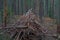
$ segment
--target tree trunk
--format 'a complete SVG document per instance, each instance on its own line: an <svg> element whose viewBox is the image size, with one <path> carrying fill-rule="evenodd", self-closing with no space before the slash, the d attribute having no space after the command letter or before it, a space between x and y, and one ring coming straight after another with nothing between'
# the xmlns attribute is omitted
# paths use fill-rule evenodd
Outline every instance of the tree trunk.
<svg viewBox="0 0 60 40"><path fill-rule="evenodd" d="M7 22L7 0L4 0L4 24L3 24L5 28L7 25L6 26Z"/></svg>
<svg viewBox="0 0 60 40"><path fill-rule="evenodd" d="M42 23L42 16L44 15L44 11L43 4L44 6L43 1L44 0L40 0L40 1L39 5L40 3L39 8L39 15Z"/></svg>
<svg viewBox="0 0 60 40"><path fill-rule="evenodd" d="M34 13L39 16L39 0L34 0Z"/></svg>

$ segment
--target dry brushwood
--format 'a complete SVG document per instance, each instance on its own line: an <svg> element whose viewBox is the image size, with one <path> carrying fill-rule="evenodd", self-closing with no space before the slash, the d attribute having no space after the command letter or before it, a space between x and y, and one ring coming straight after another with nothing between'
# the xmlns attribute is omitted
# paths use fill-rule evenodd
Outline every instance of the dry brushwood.
<svg viewBox="0 0 60 40"><path fill-rule="evenodd" d="M43 23L43 26L41 27L46 28L47 32L47 34L53 36L57 34L57 24L56 24L56 19L53 19L48 17L43 17L43 22L42 23ZM44 27L43 27L44 26Z"/></svg>
<svg viewBox="0 0 60 40"><path fill-rule="evenodd" d="M17 31L18 33L15 33L15 35L13 35L12 39L14 38L14 40L41 40L42 38L41 36L43 35L43 32L42 33L41 26L39 24L37 24L38 22L40 22L40 20L39 17L34 14L33 14L33 12L31 12L31 10L28 11L27 14L21 16L20 19L13 25L14 27L23 27L26 26L27 27L27 29L20 29L21 30L17 29L18 31ZM23 26L20 25L23 25ZM37 22L37 23L36 22ZM39 38L38 38L39 37Z"/></svg>
<svg viewBox="0 0 60 40"><path fill-rule="evenodd" d="M7 29L9 28L9 31L11 40L42 40L44 38L45 38L45 34L47 33L47 29L43 28L45 27L39 22L41 22L39 16L36 16L32 11L32 9L28 10L29 11L25 14L20 16L21 17L17 20L18 21L11 26L13 27L4 28ZM43 18L43 20L44 20L44 19ZM47 21L48 21L48 20L47 19ZM12 28L12 29L11 30L11 28ZM45 40L45 39L44 39L44 40Z"/></svg>

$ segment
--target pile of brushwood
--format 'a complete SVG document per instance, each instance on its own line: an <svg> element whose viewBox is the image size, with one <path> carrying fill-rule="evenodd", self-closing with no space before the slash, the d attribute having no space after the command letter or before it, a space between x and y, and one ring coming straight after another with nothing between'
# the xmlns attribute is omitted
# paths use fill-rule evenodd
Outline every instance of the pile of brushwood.
<svg viewBox="0 0 60 40"><path fill-rule="evenodd" d="M40 21L39 17L34 14L30 9L26 14L20 16L20 19L14 24L12 25L18 29L14 29L17 31L14 33L11 32L11 34L13 34L11 37L11 39L20 40L42 40L42 39L44 36L44 31L41 29L43 29L40 25Z"/></svg>
<svg viewBox="0 0 60 40"><path fill-rule="evenodd" d="M20 18L18 20L15 24L13 24L14 25L14 27L28 27L27 28L22 30L22 33L21 30L19 30L20 31L20 34L18 35L19 36L19 38L18 37L16 39L21 39L21 40L56 40L57 37L56 34L57 33L57 25L55 24L56 20L48 17L44 17L42 19L43 22L41 23L40 17L34 14L31 10L32 9L28 10L28 12L26 14L20 16ZM22 36L19 36L19 35L22 35ZM23 30L25 30L23 31ZM19 33L19 32L18 32ZM20 38L21 37L21 38Z"/></svg>
<svg viewBox="0 0 60 40"><path fill-rule="evenodd" d="M11 33L12 35L11 36L11 40L51 40L49 39L54 40L55 40L56 34L55 36L56 32L56 29L57 27L55 23L57 21L54 19L52 19L48 17L43 17L42 20L44 22L41 23L40 17L36 15L31 11L33 9L29 9L31 10L27 10L29 11L25 14L20 16L18 20L14 25L13 23L13 27L14 27L18 28L13 31L16 31ZM46 38L49 36L51 38Z"/></svg>
<svg viewBox="0 0 60 40"><path fill-rule="evenodd" d="M49 18L47 21L46 18L43 18L42 22L43 20L42 24L40 18L40 17L36 15L31 11L33 9L29 9L31 10L27 10L29 11L25 14L20 16L20 18L16 21L18 22L16 22L11 26L13 27L5 27L6 30L7 28L6 32L9 33L11 40L51 40L49 39L54 40L56 39L53 39L49 38L51 39L45 38L46 36L49 37L45 34L49 33L48 29L49 30L54 29L52 28L53 26L51 28L52 23L51 19L49 22ZM53 31L49 32L52 33L54 31L55 31L56 27ZM49 27L50 27L50 28L49 29ZM55 36L54 35L54 37L55 37Z"/></svg>

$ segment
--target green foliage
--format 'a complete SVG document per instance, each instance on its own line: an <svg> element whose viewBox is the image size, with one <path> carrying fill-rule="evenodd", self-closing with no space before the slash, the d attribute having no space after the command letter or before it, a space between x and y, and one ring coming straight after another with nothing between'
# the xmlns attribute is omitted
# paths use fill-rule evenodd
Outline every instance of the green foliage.
<svg viewBox="0 0 60 40"><path fill-rule="evenodd" d="M9 7L8 6L7 14L8 12L8 16L13 16L14 12L13 13L13 8Z"/></svg>
<svg viewBox="0 0 60 40"><path fill-rule="evenodd" d="M3 10L4 9L0 10L0 23L2 23L3 19Z"/></svg>
<svg viewBox="0 0 60 40"><path fill-rule="evenodd" d="M9 36L6 34L0 34L0 40L10 40Z"/></svg>
<svg viewBox="0 0 60 40"><path fill-rule="evenodd" d="M49 7L48 15L49 17L54 18L53 14L54 16L54 13L52 13L50 8Z"/></svg>
<svg viewBox="0 0 60 40"><path fill-rule="evenodd" d="M0 29L0 40L10 40L10 36L9 38L10 35L6 33L3 32L5 31Z"/></svg>

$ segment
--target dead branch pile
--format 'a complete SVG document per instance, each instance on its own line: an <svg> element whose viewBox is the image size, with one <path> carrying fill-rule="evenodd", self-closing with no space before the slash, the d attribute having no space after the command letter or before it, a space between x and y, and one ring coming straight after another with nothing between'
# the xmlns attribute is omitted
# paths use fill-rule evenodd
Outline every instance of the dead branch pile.
<svg viewBox="0 0 60 40"><path fill-rule="evenodd" d="M11 40L46 40L44 39L46 35L45 34L49 33L49 34L56 30L56 28L52 29L54 28L52 28L54 24L52 20L54 19L47 18L43 18L43 23L40 23L41 21L39 17L40 16L36 16L30 9L26 14L20 16L20 17L17 21L17 22L13 24L13 28L12 29L8 28L11 30L7 32L11 34L10 35ZM49 31L50 29L51 31L51 32ZM52 26L51 27L51 25L52 25ZM52 30L53 30L54 31L52 31Z"/></svg>
<svg viewBox="0 0 60 40"><path fill-rule="evenodd" d="M15 31L17 32L13 33L11 31L12 36L10 37L15 40L42 40L43 35L44 37L44 32L43 34L42 29L40 25L39 26L40 20L38 16L37 16L32 12L31 11L30 9L27 13L27 14L20 16L20 19L14 24L13 25L14 27L18 27L18 29L14 30ZM28 28L26 29L19 29L20 28L19 27L23 27L26 26Z"/></svg>
<svg viewBox="0 0 60 40"><path fill-rule="evenodd" d="M54 19L48 18L50 17L45 17L42 19L43 21L44 22L40 23L41 22L39 16L37 16L30 10L24 15L20 16L20 17L16 23L12 25L15 27L23 27L25 26L29 28L20 30L16 29L19 30L15 33L15 37L13 34L12 39L15 38L17 40L42 40L42 36L44 38L45 34L49 34L49 37L51 33L51 35L55 33L56 35L56 25ZM22 25L23 25L24 26L22 26ZM44 39L44 40L45 40L46 39Z"/></svg>

